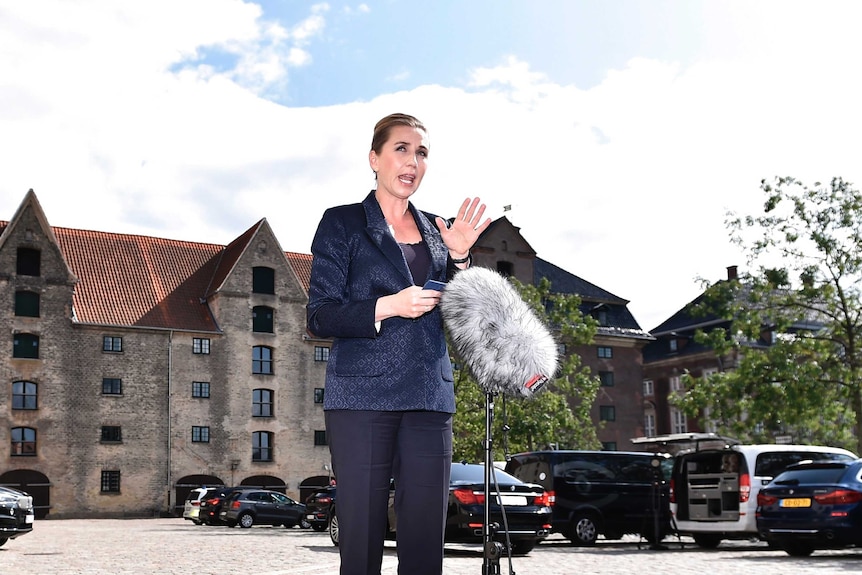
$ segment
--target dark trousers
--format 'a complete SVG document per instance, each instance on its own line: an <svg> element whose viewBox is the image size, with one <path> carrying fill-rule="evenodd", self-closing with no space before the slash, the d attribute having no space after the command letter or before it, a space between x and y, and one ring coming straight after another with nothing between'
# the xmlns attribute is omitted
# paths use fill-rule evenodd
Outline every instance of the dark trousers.
<svg viewBox="0 0 862 575"><path fill-rule="evenodd" d="M380 575L386 531L391 478L395 483L394 509L397 518L396 539L399 564L398 573L408 575L438 575L442 573L444 535L452 452L452 414L426 411L395 412L337 410L325 412L327 434L337 486L336 507L339 529L339 548L341 559L340 575Z"/></svg>

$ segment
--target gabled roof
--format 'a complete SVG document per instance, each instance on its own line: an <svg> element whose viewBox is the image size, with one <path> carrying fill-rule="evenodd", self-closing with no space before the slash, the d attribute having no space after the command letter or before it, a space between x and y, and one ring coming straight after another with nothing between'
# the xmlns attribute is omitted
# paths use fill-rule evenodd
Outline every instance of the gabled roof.
<svg viewBox="0 0 862 575"><path fill-rule="evenodd" d="M219 331L204 298L218 290L251 239L265 220L261 220L227 246L205 243L172 240L147 236L101 232L58 227L49 229L71 270L78 278L73 297L74 321L87 324L127 326L209 332ZM309 287L312 255L284 252L286 258L306 293ZM9 222L0 222L0 235L9 227Z"/></svg>
<svg viewBox="0 0 862 575"><path fill-rule="evenodd" d="M82 323L176 329L195 331L219 331L203 299L224 248L218 245L171 240L138 235L119 234L63 228L54 228L62 251L79 280L73 298L75 320Z"/></svg>
<svg viewBox="0 0 862 575"><path fill-rule="evenodd" d="M583 314L590 315L598 308L602 307L607 318L606 325L599 326L598 333L603 335L638 338L651 340L652 336L641 328L627 307L628 301L613 294L547 261L537 257L534 261L534 283L538 284L542 278L547 278L551 284L551 293L573 294L581 297L581 304L580 309Z"/></svg>
<svg viewBox="0 0 862 575"><path fill-rule="evenodd" d="M11 235L13 229L17 226L21 219L24 212L30 210L39 225L41 233L48 237L52 244L57 245L57 240L34 191L31 188L25 195L24 199L9 222L0 222L0 250ZM63 261L68 273L72 274L67 261ZM60 258L63 259L63 254L59 253Z"/></svg>

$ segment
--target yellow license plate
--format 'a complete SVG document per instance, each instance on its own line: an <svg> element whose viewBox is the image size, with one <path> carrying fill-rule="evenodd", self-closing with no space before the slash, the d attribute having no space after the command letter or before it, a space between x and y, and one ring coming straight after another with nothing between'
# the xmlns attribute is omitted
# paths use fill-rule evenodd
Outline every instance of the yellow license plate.
<svg viewBox="0 0 862 575"><path fill-rule="evenodd" d="M811 498L787 498L780 501L780 507L797 508L811 507Z"/></svg>

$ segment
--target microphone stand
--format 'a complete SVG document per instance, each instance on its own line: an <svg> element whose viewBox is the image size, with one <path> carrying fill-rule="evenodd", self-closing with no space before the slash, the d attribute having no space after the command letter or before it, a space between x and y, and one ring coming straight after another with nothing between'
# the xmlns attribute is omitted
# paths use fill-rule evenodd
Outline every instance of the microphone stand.
<svg viewBox="0 0 862 575"><path fill-rule="evenodd" d="M482 575L500 575L500 558L504 552L503 544L493 540L494 532L497 528L492 529L490 522L489 498L491 497L491 475L493 462L492 445L492 427L495 392L486 392L485 419L485 437L484 444L485 448L484 489L485 496L484 505L483 536L483 562Z"/></svg>

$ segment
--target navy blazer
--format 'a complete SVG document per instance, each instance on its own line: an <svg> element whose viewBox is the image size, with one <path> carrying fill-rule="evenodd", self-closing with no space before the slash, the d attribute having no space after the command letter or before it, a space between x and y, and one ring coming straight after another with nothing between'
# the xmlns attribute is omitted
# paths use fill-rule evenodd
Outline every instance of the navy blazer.
<svg viewBox="0 0 862 575"><path fill-rule="evenodd" d="M425 410L455 413L453 374L445 339L443 321L438 307L416 319L397 317L382 320L379 331L375 327L375 306L378 298L396 293L411 285L423 285L428 278L446 282L456 271L434 221L435 216L418 210L411 203L409 207L430 255L430 270L427 278L413 278L400 248L388 227L373 191L360 203L335 207L325 210L312 243L313 258L307 312L307 327L315 336L333 339L327 367L324 410L379 410L384 411Z"/></svg>

